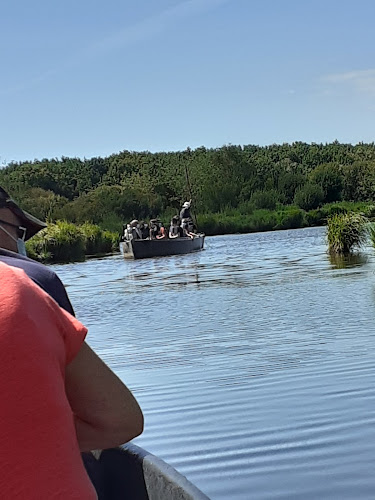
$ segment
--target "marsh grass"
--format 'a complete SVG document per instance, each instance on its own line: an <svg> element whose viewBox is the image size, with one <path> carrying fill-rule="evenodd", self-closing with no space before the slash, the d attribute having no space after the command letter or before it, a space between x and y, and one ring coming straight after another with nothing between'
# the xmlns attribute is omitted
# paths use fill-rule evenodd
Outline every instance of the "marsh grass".
<svg viewBox="0 0 375 500"><path fill-rule="evenodd" d="M196 213L198 230L204 232L208 235L217 235L239 233L245 233L325 225L329 219L332 228L328 228L330 252L344 254L350 252L353 247L362 245L369 233L375 248L375 228L366 233L365 226L358 233L358 223L375 217L375 205L367 203L339 202L324 205L318 209L307 212L296 206L290 205L286 206L276 203L276 209L256 208L252 202L248 201L243 203L237 208L227 207L220 213ZM62 220L53 223L49 223L47 228L39 233L27 242L27 250L30 257L43 262L70 262L83 260L88 256L101 255L117 251L122 227L122 221L116 214L108 214L100 226L89 223L78 225ZM168 225L170 218L177 213L174 208L168 207L160 218ZM350 219L339 219L347 214Z"/></svg>
<svg viewBox="0 0 375 500"><path fill-rule="evenodd" d="M327 233L328 249L331 254L348 255L355 249L361 248L367 241L369 233L368 218L359 213L347 212L349 213L338 213L330 216L327 220Z"/></svg>
<svg viewBox="0 0 375 500"><path fill-rule="evenodd" d="M85 255L105 254L112 252L114 248L118 246L119 240L118 235L113 233L109 231L103 231L99 226L89 223L85 223L79 227L84 236L85 240Z"/></svg>
<svg viewBox="0 0 375 500"><path fill-rule="evenodd" d="M43 230L27 242L27 251L29 256L34 259L43 262L68 262L81 261L85 260L86 255L103 254L112 252L118 243L119 235L108 231L104 231L98 226L92 224L86 223L80 226L66 221L56 221L56 223L51 223Z"/></svg>
<svg viewBox="0 0 375 500"><path fill-rule="evenodd" d="M276 210L258 209L246 214L233 210L230 214L226 213L215 213L199 215L197 219L199 230L204 232L208 235L217 235L235 233L241 233L258 232L274 230L299 228L307 226L306 219L306 213L302 210L292 206L282 209Z"/></svg>
<svg viewBox="0 0 375 500"><path fill-rule="evenodd" d="M375 224L373 223L369 225L369 236L373 247L375 248Z"/></svg>

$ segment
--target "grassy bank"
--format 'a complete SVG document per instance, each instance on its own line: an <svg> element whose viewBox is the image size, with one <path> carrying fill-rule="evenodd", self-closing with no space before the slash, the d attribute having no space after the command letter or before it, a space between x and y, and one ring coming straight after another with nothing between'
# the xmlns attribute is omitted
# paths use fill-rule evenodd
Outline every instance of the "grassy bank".
<svg viewBox="0 0 375 500"><path fill-rule="evenodd" d="M368 203L360 203L340 202L325 205L316 210L306 211L294 206L278 206L275 210L255 209L250 205L245 205L238 209L229 209L220 213L208 213L198 215L197 220L198 229L208 235L217 235L266 231L299 228L324 225L327 223L327 219L337 214L353 213L360 213L370 218L375 218L375 205ZM97 256L117 251L121 233L123 221L113 215L103 227L87 223L79 225L64 221L58 221L48 224L47 228L27 242L28 255L32 258L45 263L82 261L88 256ZM161 220L167 225L173 214L167 213L161 215Z"/></svg>
<svg viewBox="0 0 375 500"><path fill-rule="evenodd" d="M336 214L353 212L356 213L361 213L370 218L375 217L375 205L368 203L359 203L342 202L327 204L318 209L306 211L294 206L281 206L274 210L258 209L249 211L234 209L221 213L198 215L197 220L199 230L209 235L218 235L232 233L244 233L299 228L325 225L328 218Z"/></svg>
<svg viewBox="0 0 375 500"><path fill-rule="evenodd" d="M43 230L27 242L26 246L29 257L44 263L57 262L64 262L83 261L87 256L96 255L101 255L113 252L118 249L119 238L119 234L101 229L100 227L92 224L86 223L82 225L77 225L64 221L58 221L55 223L50 223L47 228Z"/></svg>

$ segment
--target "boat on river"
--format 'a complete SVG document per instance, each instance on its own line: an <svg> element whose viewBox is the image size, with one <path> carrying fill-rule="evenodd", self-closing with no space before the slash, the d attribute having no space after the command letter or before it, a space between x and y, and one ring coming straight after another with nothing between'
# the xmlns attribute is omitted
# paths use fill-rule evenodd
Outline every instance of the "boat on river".
<svg viewBox="0 0 375 500"><path fill-rule="evenodd" d="M153 239L135 239L125 240L120 242L120 251L124 258L131 259L137 259L175 255L186 254L199 251L203 249L204 245L205 233L198 233L194 238L188 237Z"/></svg>
<svg viewBox="0 0 375 500"><path fill-rule="evenodd" d="M207 496L203 493L184 476L162 460L143 449L131 443L129 443L118 448L104 450L100 452L84 453L83 457L85 466L96 489L99 500L124 500L128 499L135 500L210 500Z"/></svg>

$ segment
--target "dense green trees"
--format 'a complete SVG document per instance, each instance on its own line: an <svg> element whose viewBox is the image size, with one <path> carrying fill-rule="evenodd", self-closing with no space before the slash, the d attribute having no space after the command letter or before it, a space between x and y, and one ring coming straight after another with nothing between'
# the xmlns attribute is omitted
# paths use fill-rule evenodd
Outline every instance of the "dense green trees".
<svg viewBox="0 0 375 500"><path fill-rule="evenodd" d="M244 219L237 225L240 231L255 227L276 228L323 222L321 206L338 202L369 202L375 198L375 144L341 144L336 141L330 144L309 144L300 142L262 147L253 145L239 146L229 145L214 149L200 148L176 152L158 153L124 151L105 158L78 159L66 157L11 164L0 170L0 185L4 186L23 207L41 218L52 222L61 219L80 224L87 222L99 225L105 229L121 231L122 223L134 218L146 219L157 215L168 218L179 210L181 202L192 197L194 211L200 215L203 227L222 232L222 228L228 229L235 216ZM253 222L243 226L243 221L251 215ZM316 211L307 216L306 211ZM274 211L273 217L266 211ZM185 172L189 173L189 183Z"/></svg>

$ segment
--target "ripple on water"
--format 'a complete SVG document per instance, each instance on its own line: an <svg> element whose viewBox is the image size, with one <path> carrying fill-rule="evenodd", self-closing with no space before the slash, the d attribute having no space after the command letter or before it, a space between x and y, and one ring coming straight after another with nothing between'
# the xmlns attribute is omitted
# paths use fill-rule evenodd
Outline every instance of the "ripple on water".
<svg viewBox="0 0 375 500"><path fill-rule="evenodd" d="M375 437L374 343L375 295L374 259L371 248L347 261L331 258L326 251L324 228L207 238L206 250L197 254L132 262L118 256L55 268L65 283L79 318L89 326L89 342L129 385L141 403L145 416L145 433L135 441L174 465L213 499L364 499L375 498L373 441Z"/></svg>

